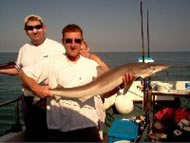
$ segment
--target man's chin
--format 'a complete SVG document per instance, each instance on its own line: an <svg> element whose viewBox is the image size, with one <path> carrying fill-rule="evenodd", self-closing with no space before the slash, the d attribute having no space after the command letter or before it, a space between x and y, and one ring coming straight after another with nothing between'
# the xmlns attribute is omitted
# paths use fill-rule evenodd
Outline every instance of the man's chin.
<svg viewBox="0 0 190 143"><path fill-rule="evenodd" d="M78 59L80 56L80 54L70 54L66 56L71 60L73 60L73 61Z"/></svg>

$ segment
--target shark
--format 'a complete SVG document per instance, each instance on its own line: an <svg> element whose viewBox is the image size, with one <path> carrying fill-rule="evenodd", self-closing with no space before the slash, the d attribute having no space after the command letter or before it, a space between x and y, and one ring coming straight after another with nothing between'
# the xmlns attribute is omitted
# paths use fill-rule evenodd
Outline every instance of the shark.
<svg viewBox="0 0 190 143"><path fill-rule="evenodd" d="M169 66L169 65L164 64L146 63L131 63L123 65L114 68L106 72L91 82L87 84L80 86L72 88L66 88L62 87L60 88L50 89L50 93L53 95L60 96L67 98L82 98L87 99L96 95L102 95L109 92L110 91L121 85L123 82L123 77L125 73L131 73L133 76L134 77L132 81L126 86L125 87L125 92L128 90L131 85L133 81L138 79L139 78L146 79L144 78L150 77L158 72L165 70L170 67Z"/></svg>

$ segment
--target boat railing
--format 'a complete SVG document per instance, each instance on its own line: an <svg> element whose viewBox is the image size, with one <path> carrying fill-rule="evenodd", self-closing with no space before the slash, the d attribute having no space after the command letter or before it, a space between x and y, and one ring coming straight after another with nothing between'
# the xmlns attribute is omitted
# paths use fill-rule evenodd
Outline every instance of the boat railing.
<svg viewBox="0 0 190 143"><path fill-rule="evenodd" d="M10 132L17 132L22 131L22 125L20 120L20 116L19 103L21 100L22 96L19 96L19 97L15 99L9 100L2 102L0 102L0 107L3 107L13 103L15 103L15 110L16 116L16 120L15 124L12 125L11 128L4 132L6 133L3 134L6 134Z"/></svg>

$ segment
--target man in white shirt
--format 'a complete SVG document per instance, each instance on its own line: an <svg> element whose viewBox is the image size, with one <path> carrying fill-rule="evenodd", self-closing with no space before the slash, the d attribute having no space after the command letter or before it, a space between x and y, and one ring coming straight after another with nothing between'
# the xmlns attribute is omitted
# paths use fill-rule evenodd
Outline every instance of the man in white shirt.
<svg viewBox="0 0 190 143"><path fill-rule="evenodd" d="M79 26L74 24L70 24L65 27L62 32L62 41L66 49L66 56L64 55L58 56L53 58L49 58L38 64L22 69L19 73L21 79L28 88L37 96L41 98L49 96L47 106L47 123L49 131L49 141L55 141L78 142L101 142L97 127L99 118L96 110L95 103L95 97L90 98L85 101L78 99L71 99L49 94L49 88L52 89L59 87L71 88L79 86L86 84L90 82L100 74L100 72L105 70L101 67L94 61L90 59L80 56L80 51L81 43L83 40L83 31ZM44 83L48 83L48 86L40 86L44 84Z"/></svg>
<svg viewBox="0 0 190 143"><path fill-rule="evenodd" d="M64 46L56 41L46 38L46 26L44 23L43 19L38 15L32 15L34 14L27 16L24 20L24 29L26 34L29 38L32 41L25 44L20 48L17 59L16 64L16 66L9 66L8 68L0 69L0 74L2 74L17 75L19 70L25 67L33 65L47 58L52 57L56 55L61 55L65 53L65 49ZM46 130L47 132L46 121L46 112L44 103L45 104L46 103L45 99L38 100L41 98L33 98L36 97L30 91L25 88L23 90L23 101L22 99L23 114L26 127L26 134L29 140L32 141L45 141L44 138L45 138L47 134L44 130ZM36 118L39 117L40 115L40 118ZM42 106L43 103L43 108ZM40 105L41 107L38 106Z"/></svg>

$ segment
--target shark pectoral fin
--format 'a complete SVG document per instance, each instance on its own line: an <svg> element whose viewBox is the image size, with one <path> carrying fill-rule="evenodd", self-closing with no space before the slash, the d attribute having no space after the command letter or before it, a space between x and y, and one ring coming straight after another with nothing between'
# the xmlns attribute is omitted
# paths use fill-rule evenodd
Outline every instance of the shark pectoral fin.
<svg viewBox="0 0 190 143"><path fill-rule="evenodd" d="M148 77L146 76L148 75L141 75L136 79L142 80Z"/></svg>
<svg viewBox="0 0 190 143"><path fill-rule="evenodd" d="M126 87L124 87L123 94L124 95L125 95L131 86L133 82L129 82L131 83L128 83Z"/></svg>
<svg viewBox="0 0 190 143"><path fill-rule="evenodd" d="M140 80L144 79L140 76L139 76L135 78L134 81Z"/></svg>
<svg viewBox="0 0 190 143"><path fill-rule="evenodd" d="M83 102L87 101L90 97L83 97L78 99L81 100L79 101Z"/></svg>

